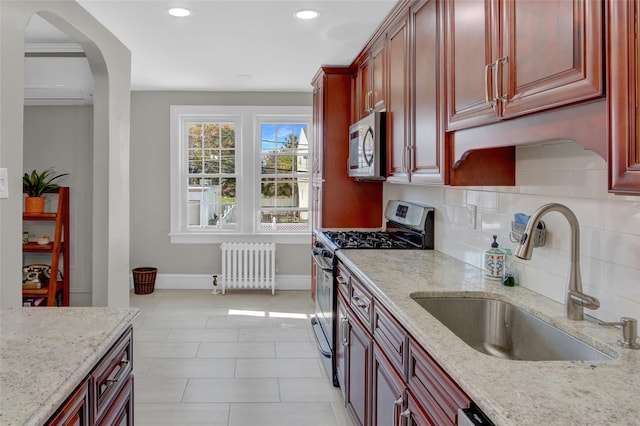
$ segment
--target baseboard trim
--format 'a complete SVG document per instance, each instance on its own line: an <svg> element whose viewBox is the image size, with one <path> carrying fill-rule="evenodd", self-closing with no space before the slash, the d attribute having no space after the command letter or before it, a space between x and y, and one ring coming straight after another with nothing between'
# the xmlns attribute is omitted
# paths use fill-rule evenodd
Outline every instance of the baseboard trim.
<svg viewBox="0 0 640 426"><path fill-rule="evenodd" d="M164 274L160 273L156 275L155 289L212 289L212 275L204 274ZM311 279L311 275L276 275L276 290L310 290ZM134 289L132 274L130 274L130 288ZM221 274L218 274L218 281L220 284Z"/></svg>

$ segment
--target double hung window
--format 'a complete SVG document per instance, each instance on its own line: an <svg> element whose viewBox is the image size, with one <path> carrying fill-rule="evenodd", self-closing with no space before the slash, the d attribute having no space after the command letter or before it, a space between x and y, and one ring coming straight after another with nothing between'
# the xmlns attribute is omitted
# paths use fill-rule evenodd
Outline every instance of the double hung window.
<svg viewBox="0 0 640 426"><path fill-rule="evenodd" d="M253 241L305 242L310 234L311 228L309 208L310 192L310 145L308 136L311 132L311 107L193 106L171 106L171 242L196 243L248 240Z"/></svg>

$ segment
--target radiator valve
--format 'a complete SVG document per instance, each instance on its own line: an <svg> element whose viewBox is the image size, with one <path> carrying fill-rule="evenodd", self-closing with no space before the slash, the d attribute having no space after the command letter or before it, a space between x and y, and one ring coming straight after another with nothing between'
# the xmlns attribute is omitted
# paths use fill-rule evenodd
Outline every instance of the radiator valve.
<svg viewBox="0 0 640 426"><path fill-rule="evenodd" d="M213 275L212 277L213 279L212 283L213 287L213 289L211 293L215 295L219 293L217 286L218 284L217 279L217 275Z"/></svg>

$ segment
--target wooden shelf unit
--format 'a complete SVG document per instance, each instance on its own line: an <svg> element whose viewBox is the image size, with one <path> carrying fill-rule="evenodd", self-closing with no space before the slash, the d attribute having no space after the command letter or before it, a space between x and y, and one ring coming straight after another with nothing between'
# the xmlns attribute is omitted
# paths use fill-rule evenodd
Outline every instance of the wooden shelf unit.
<svg viewBox="0 0 640 426"><path fill-rule="evenodd" d="M69 241L69 187L61 187L52 193L58 193L58 203L56 212L33 213L23 213L23 222L54 222L53 237L49 244L40 245L34 242L23 244L23 253L51 253L51 272L49 285L38 289L22 289L23 300L28 299L46 298L46 306L56 306L56 297L58 293L62 293L62 306L69 306ZM60 256L62 256L62 280L57 280L60 263ZM55 279L55 285L51 284Z"/></svg>

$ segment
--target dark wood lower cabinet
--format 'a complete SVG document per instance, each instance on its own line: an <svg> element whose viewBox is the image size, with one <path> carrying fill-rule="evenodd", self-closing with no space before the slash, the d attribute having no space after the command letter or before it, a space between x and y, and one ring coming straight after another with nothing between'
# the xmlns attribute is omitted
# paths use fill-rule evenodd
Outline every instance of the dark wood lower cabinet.
<svg viewBox="0 0 640 426"><path fill-rule="evenodd" d="M338 317L336 354L339 382L345 395L345 403L356 424L363 426L439 426L456 425L459 408L470 407L471 400L424 349L410 335L379 299L372 296L365 305L372 314L368 323L363 322L362 311L357 316L355 310L371 292L367 286L355 278L357 274L347 270L345 265L340 264L339 268L345 276L350 276L348 292L338 291Z"/></svg>
<svg viewBox="0 0 640 426"><path fill-rule="evenodd" d="M372 382L371 425L380 426L400 426L400 415L403 409L406 385L403 379L396 371L378 345L373 344Z"/></svg>
<svg viewBox="0 0 640 426"><path fill-rule="evenodd" d="M132 362L132 330L130 326L104 356L89 375L68 399L62 405L46 424L46 426L88 426L92 425L107 426L133 426L133 385Z"/></svg>
<svg viewBox="0 0 640 426"><path fill-rule="evenodd" d="M72 426L86 426L90 425L89 380L85 380L67 400L55 415L51 419L47 424L49 425Z"/></svg>
<svg viewBox="0 0 640 426"><path fill-rule="evenodd" d="M125 385L120 392L98 425L102 426L133 426L133 374L127 380Z"/></svg>
<svg viewBox="0 0 640 426"><path fill-rule="evenodd" d="M346 400L347 406L354 417L360 425L369 425L370 387L370 376L372 353L372 338L370 334L350 312L348 312L348 341L346 374L347 378Z"/></svg>

